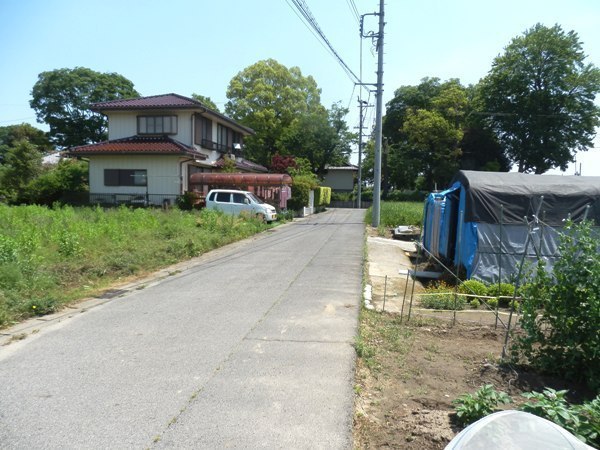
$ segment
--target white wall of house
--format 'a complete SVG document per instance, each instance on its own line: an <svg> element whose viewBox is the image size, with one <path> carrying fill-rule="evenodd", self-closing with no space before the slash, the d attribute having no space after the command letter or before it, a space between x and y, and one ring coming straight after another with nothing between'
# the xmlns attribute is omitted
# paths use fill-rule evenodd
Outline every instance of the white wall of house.
<svg viewBox="0 0 600 450"><path fill-rule="evenodd" d="M112 111L107 113L109 123L108 127L109 131L108 135L109 140L120 139L134 136L138 133L137 124L137 116L151 116L153 115L160 116L176 115L178 117L177 122L177 134L168 135L172 138L187 145L192 145L192 111L187 111L181 112L165 110L147 111L142 111L118 112Z"/></svg>
<svg viewBox="0 0 600 450"><path fill-rule="evenodd" d="M190 158L185 158L175 155L149 155L145 156L139 155L98 155L89 157L89 172L90 192L94 194L146 194L146 186L104 186L104 169L120 169L147 170L147 194L179 195L181 191L181 175L180 170L184 171L184 179L187 178L187 172L186 161Z"/></svg>

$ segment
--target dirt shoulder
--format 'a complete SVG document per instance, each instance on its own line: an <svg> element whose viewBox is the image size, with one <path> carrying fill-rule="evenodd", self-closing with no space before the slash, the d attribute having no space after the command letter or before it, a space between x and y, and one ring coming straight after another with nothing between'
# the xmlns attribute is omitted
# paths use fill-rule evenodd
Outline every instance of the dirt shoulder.
<svg viewBox="0 0 600 450"><path fill-rule="evenodd" d="M516 402L522 402L521 393L533 390L541 391L545 386L577 392L578 387L566 385L563 381L520 371L515 367L499 364L506 331L500 324L496 327L493 315L463 313L455 318L451 313L439 314L415 308L409 321L406 308L403 317L399 314L406 284L406 276L394 280L394 273L402 269L404 251L395 244L387 244L376 237L372 229L368 241L368 282L373 285L373 303L375 310L362 309L356 347L358 356L355 383L354 447L362 449L388 448L401 449L443 449L460 430L452 423L453 409L452 401L465 393L472 393L484 384L493 384L496 389L508 393ZM383 291L380 287L387 287L385 312L383 312ZM387 274L387 286L379 281ZM383 250L374 246L386 246ZM507 409L516 407L512 403Z"/></svg>

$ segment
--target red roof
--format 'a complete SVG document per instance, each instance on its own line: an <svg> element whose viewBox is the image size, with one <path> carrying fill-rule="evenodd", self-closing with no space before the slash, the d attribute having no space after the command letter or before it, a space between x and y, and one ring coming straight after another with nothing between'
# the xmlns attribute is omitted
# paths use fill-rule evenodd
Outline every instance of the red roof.
<svg viewBox="0 0 600 450"><path fill-rule="evenodd" d="M192 156L198 159L207 159L207 156L199 152L193 148L166 136L134 136L125 138L76 147L72 148L69 153L75 156L81 155L100 154L173 154L180 155L182 154Z"/></svg>
<svg viewBox="0 0 600 450"><path fill-rule="evenodd" d="M95 103L91 105L91 109L96 111L113 110L126 110L137 109L160 108L202 108L205 106L200 102L177 94L171 93L169 94L159 95L128 99L122 99L110 101Z"/></svg>

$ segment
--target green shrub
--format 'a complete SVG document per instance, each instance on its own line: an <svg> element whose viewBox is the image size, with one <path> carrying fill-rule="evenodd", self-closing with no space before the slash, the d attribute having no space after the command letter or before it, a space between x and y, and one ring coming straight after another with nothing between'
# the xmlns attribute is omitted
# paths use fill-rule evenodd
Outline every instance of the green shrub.
<svg viewBox="0 0 600 450"><path fill-rule="evenodd" d="M486 299L486 302L489 307L493 309L496 309L498 306L498 299L496 298L489 298L491 299Z"/></svg>
<svg viewBox="0 0 600 450"><path fill-rule="evenodd" d="M487 291L487 295L490 296L498 297L498 304L503 307L507 307L509 305L510 299L506 297L512 298L514 294L514 285L507 283L501 283L499 284L495 283L488 286ZM499 298L503 296L505 298Z"/></svg>
<svg viewBox="0 0 600 450"><path fill-rule="evenodd" d="M315 188L315 206L325 206L331 204L331 187L319 186Z"/></svg>
<svg viewBox="0 0 600 450"><path fill-rule="evenodd" d="M481 304L479 300L477 299L472 299L469 303L470 307L474 309L478 309Z"/></svg>
<svg viewBox="0 0 600 450"><path fill-rule="evenodd" d="M332 192L331 195L331 201L353 201L355 198L355 194L352 192Z"/></svg>
<svg viewBox="0 0 600 450"><path fill-rule="evenodd" d="M577 225L568 222L560 239L559 256L554 265L553 277L547 274L543 262L540 263L532 280L523 291L521 327L523 331L516 339L512 349L512 357L518 361L529 364L541 372L559 375L566 379L586 383L593 391L600 387L600 342L600 261L599 242L589 223Z"/></svg>
<svg viewBox="0 0 600 450"><path fill-rule="evenodd" d="M297 211L308 205L309 201L309 195L310 191L315 189L318 185L316 178L313 174L301 174L293 177L293 182L291 190L292 192L291 197L287 202L288 208Z"/></svg>
<svg viewBox="0 0 600 450"><path fill-rule="evenodd" d="M428 309L447 310L462 310L465 308L466 304L464 296L454 294L453 288L443 283L439 283L438 285L427 289L426 294L419 297L421 306Z"/></svg>
<svg viewBox="0 0 600 450"><path fill-rule="evenodd" d="M511 403L511 399L506 393L496 391L491 383L483 386L473 394L464 394L452 402L455 406L456 416L456 420L460 426L464 426L468 425L490 414L496 410L501 403L506 404Z"/></svg>
<svg viewBox="0 0 600 450"><path fill-rule="evenodd" d="M428 193L424 191L412 190L394 190L389 192L385 198L386 201L407 202L424 202L426 198Z"/></svg>
<svg viewBox="0 0 600 450"><path fill-rule="evenodd" d="M474 279L470 279L463 282L459 287L458 291L463 294L467 294L481 296L487 296L487 288L485 284L479 281Z"/></svg>

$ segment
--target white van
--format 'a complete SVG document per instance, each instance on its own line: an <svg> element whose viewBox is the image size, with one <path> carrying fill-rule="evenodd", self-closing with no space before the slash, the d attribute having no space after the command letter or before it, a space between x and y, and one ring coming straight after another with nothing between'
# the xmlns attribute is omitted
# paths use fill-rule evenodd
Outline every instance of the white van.
<svg viewBox="0 0 600 450"><path fill-rule="evenodd" d="M212 209L219 210L229 214L237 215L244 211L261 218L268 222L273 221L277 219L276 209L272 206L263 202L251 192L238 190L218 189L213 189L208 194L206 198L206 209Z"/></svg>

